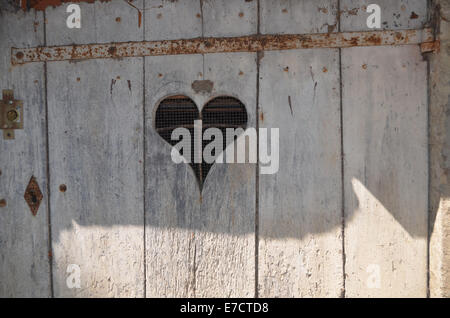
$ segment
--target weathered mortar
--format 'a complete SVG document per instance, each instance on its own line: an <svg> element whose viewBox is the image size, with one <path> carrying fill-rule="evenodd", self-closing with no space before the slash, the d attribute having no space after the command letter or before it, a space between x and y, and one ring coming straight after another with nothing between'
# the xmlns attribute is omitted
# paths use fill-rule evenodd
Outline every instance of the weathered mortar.
<svg viewBox="0 0 450 318"><path fill-rule="evenodd" d="M430 162L430 223L430 278L430 297L450 297L450 175L450 0L435 1L434 5L440 5L440 18L437 22L441 47L440 51L430 56L430 85L429 126Z"/></svg>

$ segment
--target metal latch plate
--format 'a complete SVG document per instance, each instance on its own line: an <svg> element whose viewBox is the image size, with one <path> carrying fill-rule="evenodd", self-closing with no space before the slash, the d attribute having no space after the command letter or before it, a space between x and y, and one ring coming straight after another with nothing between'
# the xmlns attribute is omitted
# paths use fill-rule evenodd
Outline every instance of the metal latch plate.
<svg viewBox="0 0 450 318"><path fill-rule="evenodd" d="M14 130L19 129L23 129L23 102L18 100L14 100L14 94L12 90L3 90L3 98L0 102L0 128L3 132L4 139L14 139L15 137Z"/></svg>

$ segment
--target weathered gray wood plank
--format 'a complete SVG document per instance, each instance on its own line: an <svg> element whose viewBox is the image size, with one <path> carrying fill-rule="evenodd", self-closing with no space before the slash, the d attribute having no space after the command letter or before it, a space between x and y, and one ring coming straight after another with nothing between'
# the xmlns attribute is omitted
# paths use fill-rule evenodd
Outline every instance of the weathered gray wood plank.
<svg viewBox="0 0 450 318"><path fill-rule="evenodd" d="M147 0L145 3L145 40L161 40L178 39L194 37L200 37L202 34L202 12L200 0L171 1L169 0Z"/></svg>
<svg viewBox="0 0 450 318"><path fill-rule="evenodd" d="M339 73L337 50L325 49L282 52L266 52L261 62L260 107L260 127L279 128L280 148L279 170L276 175L260 175L259 210L260 219L259 274L259 287L261 297L336 297L341 294L342 284L341 195Z"/></svg>
<svg viewBox="0 0 450 318"><path fill-rule="evenodd" d="M346 295L350 297L362 296L391 297L407 296L420 297L426 296L427 227L427 119L426 64L421 58L419 47L371 48L344 49L342 54L344 143L345 159L344 173L345 207Z"/></svg>
<svg viewBox="0 0 450 318"><path fill-rule="evenodd" d="M145 210L146 214L146 263L147 297L183 297L194 296L195 280L193 274L193 265L194 249L195 229L190 230L194 215L197 214L200 197L197 183L193 172L190 166L183 164L175 165L170 158L171 147L157 133L154 129L154 116L158 102L166 96L182 94L189 96L195 95L189 83L197 78L202 71L202 55L173 57L168 56L145 58L146 81L145 85L146 99L146 186L145 190L146 202Z"/></svg>
<svg viewBox="0 0 450 318"><path fill-rule="evenodd" d="M154 130L154 113L159 100L166 96L177 94L184 94L191 97L198 105L203 105L209 97L194 93L190 84L197 79L202 69L202 56L187 56L183 57L158 57L146 58L147 153L146 162L147 185L146 189L147 285L147 296L252 296L254 291L254 218L255 186L254 166L249 164L241 165L214 165L209 174L201 195L193 172L189 165L182 164L176 165L171 161L170 147ZM205 78L214 82L215 88L211 95L227 94L238 97L246 106L250 118L249 125L254 127L255 113L255 71L254 56L245 53L205 56Z"/></svg>
<svg viewBox="0 0 450 318"><path fill-rule="evenodd" d="M429 204L429 229L430 233L429 244L429 289L430 297L450 297L450 198L449 175L450 159L448 155L450 147L450 106L449 101L450 97L450 49L441 50L430 57L429 74L430 91L429 102L429 159L430 163ZM450 0L441 0L439 12L442 17L439 23L440 32L439 37L441 47L450 47Z"/></svg>
<svg viewBox="0 0 450 318"><path fill-rule="evenodd" d="M219 164L214 165L207 178L201 195L192 169L186 164L173 164L170 154L171 147L154 131L154 113L159 101L166 96L183 94L192 98L200 109L212 96L229 95L239 98L245 105L249 116L248 126L255 127L256 91L256 71L255 54L245 53L228 54L146 57L146 177L147 181L146 196L147 297L157 296L238 297L254 297L255 261L254 253L255 199L255 166L250 164L231 165ZM203 10L207 32L212 35L234 32L236 26L220 28L212 23L213 15L209 16ZM184 6L177 2L167 7L170 14L176 14L178 9L181 19L171 22L190 25L196 23L191 18L198 19L195 15L187 17L183 14ZM192 81L205 79L215 83L212 93L198 94L191 88ZM171 32L179 28L177 23L171 30L161 29L159 34L149 33L150 39L178 37ZM228 12L236 9L229 5L222 4ZM243 11L249 5L244 3L239 4ZM189 36L194 36L199 28L194 28ZM164 7L160 13L165 17Z"/></svg>
<svg viewBox="0 0 450 318"><path fill-rule="evenodd" d="M50 161L53 246L54 254L54 280L55 296L84 296L107 297L113 296L142 297L144 284L143 263L143 185L142 58L124 61L100 60L77 63L58 62L48 65L48 84ZM69 289L66 285L68 264L77 264L81 270L81 289ZM68 188L64 193L58 189L62 183Z"/></svg>
<svg viewBox="0 0 450 318"><path fill-rule="evenodd" d="M214 36L226 36L226 37L247 35L252 34L256 34L257 30L257 1L251 1L247 2L239 0L230 0L226 1L220 0L203 0L203 28L205 37Z"/></svg>
<svg viewBox="0 0 450 318"><path fill-rule="evenodd" d="M50 158L52 229L54 257L53 270L55 296L116 297L144 297L144 253L143 160L143 58L120 60L95 60L76 63L62 62L48 64L49 148ZM139 28L136 17L138 12L123 2L82 5L82 29L74 33L63 25L57 24L56 17L64 11L66 6L46 10L49 16L56 18L47 27L47 39L50 45L68 41L86 42L95 41L102 42L126 40L143 40L143 26ZM81 275L81 289L67 287L66 280L70 273L65 272L70 264L79 265ZM62 183L68 188L65 192L59 191ZM115 21L117 16L121 17L120 22Z"/></svg>
<svg viewBox="0 0 450 318"><path fill-rule="evenodd" d="M103 3L99 1L92 3L79 3L81 11L81 28L75 28L71 29L66 26L66 21L70 13L66 13L67 6L71 3L61 5L54 8L50 6L46 9L47 31L47 45L61 45L93 43L103 43L125 41L143 41L143 17L139 26L139 11L135 8L143 9L143 0L136 0L132 2L136 8L127 4L126 1L115 1ZM143 13L141 9L142 18Z"/></svg>
<svg viewBox="0 0 450 318"><path fill-rule="evenodd" d="M15 140L4 140L2 130L0 134L0 199L6 200L6 206L0 208L0 297L51 297L50 284L50 269L49 262L47 209L46 138L44 68L42 63L17 67L12 67L10 63L10 50L12 46L30 46L43 45L43 13L14 11L8 4L2 3L0 9L0 95L2 89L13 89L16 99L23 101L24 117L24 129L15 131ZM30 179L34 175L44 196L36 216L33 216L24 198L24 193Z"/></svg>
<svg viewBox="0 0 450 318"><path fill-rule="evenodd" d="M255 168L255 164L216 164L211 170L207 178L203 191L203 202L201 206L200 217L197 224L201 226L201 230L198 234L197 246L201 248L202 253L198 255L197 296L253 297L255 292L254 284L255 276ZM236 97L246 106L248 117L247 127L256 127L256 55L247 53L205 55L205 78L215 82L215 87L211 95L230 95Z"/></svg>
<svg viewBox="0 0 450 318"><path fill-rule="evenodd" d="M336 28L337 22L336 18L337 6L337 0L282 0L278 1L270 0L260 0L260 23L261 33L266 34L278 34L319 33L336 32Z"/></svg>
<svg viewBox="0 0 450 318"><path fill-rule="evenodd" d="M259 189L259 294L263 297L336 297L341 295L343 284L341 222L341 187L339 81L338 49L315 49L302 51L297 50L283 52L265 52L260 65L260 127L280 128L280 155L279 170L277 174L260 176ZM294 33L327 32L336 25L337 1L301 1L261 1L261 29L263 33Z"/></svg>
<svg viewBox="0 0 450 318"><path fill-rule="evenodd" d="M415 29L422 28L427 20L427 1L423 0L398 0L394 1L390 0L380 0L376 1L366 0L341 0L340 5L341 13L340 17L341 21L341 31L361 31L372 30L367 27L367 18L371 15L367 11L367 5L374 3L379 5L381 10L381 29L391 30L398 29Z"/></svg>
<svg viewBox="0 0 450 318"><path fill-rule="evenodd" d="M421 57L419 46L387 47L342 49L343 119L345 215L346 297L398 297L403 296L426 297L427 263L427 202L428 198L427 127L427 78L426 64ZM426 19L426 1L380 1L382 27L390 29L418 28ZM369 1L351 1L343 0L340 8L345 12L356 12L356 15L343 13L341 17L342 31L366 30L366 13L363 7ZM413 11L418 18L410 18Z"/></svg>

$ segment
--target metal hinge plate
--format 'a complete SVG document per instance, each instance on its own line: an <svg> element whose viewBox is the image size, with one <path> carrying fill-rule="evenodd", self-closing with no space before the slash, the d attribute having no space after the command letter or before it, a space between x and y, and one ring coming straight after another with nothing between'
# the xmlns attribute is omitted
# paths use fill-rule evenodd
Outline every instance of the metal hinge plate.
<svg viewBox="0 0 450 318"><path fill-rule="evenodd" d="M421 44L421 53L438 53L440 49L440 42L441 41L437 40L433 42L426 42Z"/></svg>
<svg viewBox="0 0 450 318"><path fill-rule="evenodd" d="M3 132L4 139L14 139L15 137L14 130L19 129L23 129L23 105L22 101L16 100L14 98L14 94L13 90L3 90L3 98L0 102L0 128Z"/></svg>

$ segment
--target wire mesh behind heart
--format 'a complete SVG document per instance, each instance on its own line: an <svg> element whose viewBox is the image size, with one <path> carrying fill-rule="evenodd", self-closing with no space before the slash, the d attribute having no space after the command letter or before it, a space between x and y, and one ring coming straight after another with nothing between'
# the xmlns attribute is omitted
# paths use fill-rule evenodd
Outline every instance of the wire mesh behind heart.
<svg viewBox="0 0 450 318"><path fill-rule="evenodd" d="M202 134L209 128L217 128L221 130L223 137L223 149L214 154L215 158L226 148L226 128L240 128L245 129L248 119L247 113L244 105L237 99L233 97L223 96L217 97L208 102L204 107L200 114L194 102L190 98L183 95L171 96L161 101L156 111L155 129L162 138L172 146L176 145L180 141L171 139L172 130L181 127L188 129L191 135L191 151L190 158L194 158L194 121L198 119L202 119ZM202 163L195 163L191 161L190 164L193 169L201 190L213 164L205 162L202 158ZM202 154L204 148L211 141L203 140L202 145Z"/></svg>

